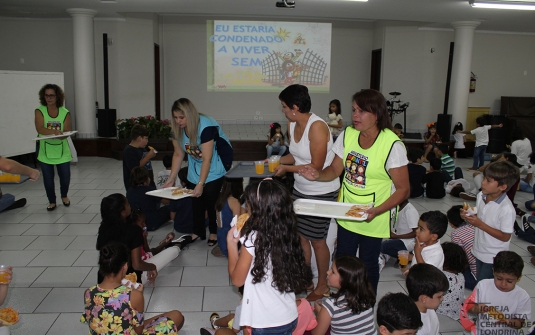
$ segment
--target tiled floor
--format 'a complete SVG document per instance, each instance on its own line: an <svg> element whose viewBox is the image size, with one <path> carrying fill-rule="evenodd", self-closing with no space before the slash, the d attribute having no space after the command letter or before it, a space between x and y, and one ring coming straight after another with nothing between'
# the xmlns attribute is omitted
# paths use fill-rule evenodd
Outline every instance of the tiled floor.
<svg viewBox="0 0 535 335"><path fill-rule="evenodd" d="M99 206L102 197L117 192L123 192L121 162L111 159L88 157L81 157L78 163L71 167L72 178L69 196L73 205L67 208L61 205L53 213L45 210L47 202L42 182L27 182L21 185L3 187L3 191L28 199L28 205L21 209L0 213L0 264L11 264L14 268L14 277L5 306L11 306L21 312L21 321L10 329L12 334L87 334L87 326L80 324L78 320L83 309L82 295L85 288L95 284L97 273L97 253L95 249L96 235L100 221ZM196 242L159 273L155 286L146 288L144 292L148 316L175 308L185 313L186 321L181 334L199 334L199 328L208 325L209 315L214 311L225 313L233 310L239 301L237 289L230 285L226 265L226 259L216 258L210 254L210 249L205 242ZM530 264L525 242L513 236L511 249L523 256L525 263L524 276L519 284L532 295L532 307L535 307L535 268ZM382 272L379 287L379 297L388 292L405 292L404 277L390 264ZM445 211L452 205L462 203L460 199L447 196L442 201L423 198L411 200L420 213L429 210L437 209ZM460 333L461 329L459 323L441 316L441 333ZM173 227L169 224L150 234L154 243L161 240ZM515 200L520 204L530 198L530 194L518 192ZM458 166L468 167L471 160L457 160ZM263 135L268 129L262 124L257 131ZM159 171L162 167L161 162L154 162L154 170ZM449 240L449 233L442 240Z"/></svg>

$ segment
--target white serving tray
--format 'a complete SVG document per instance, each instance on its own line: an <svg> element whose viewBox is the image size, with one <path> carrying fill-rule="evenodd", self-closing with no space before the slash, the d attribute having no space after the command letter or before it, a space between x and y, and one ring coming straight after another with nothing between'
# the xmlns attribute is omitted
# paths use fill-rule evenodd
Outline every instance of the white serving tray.
<svg viewBox="0 0 535 335"><path fill-rule="evenodd" d="M190 197L193 195L191 194L185 194L174 196L172 195L172 191L178 187L169 187L167 188L146 192L146 196L147 195L164 198L174 200L178 200L186 197Z"/></svg>
<svg viewBox="0 0 535 335"><path fill-rule="evenodd" d="M294 210L297 215L305 215L329 218L342 219L356 221L365 221L367 218L367 214L365 214L359 218L345 215L349 211L354 204L350 203L345 203L326 201L302 199L298 199L294 201ZM373 203L368 205L373 208Z"/></svg>
<svg viewBox="0 0 535 335"><path fill-rule="evenodd" d="M63 134L59 135L44 135L40 137L39 137L32 139L36 141L41 140L52 139L61 137L70 136L71 136L79 131L75 130L76 131L71 131L63 132Z"/></svg>

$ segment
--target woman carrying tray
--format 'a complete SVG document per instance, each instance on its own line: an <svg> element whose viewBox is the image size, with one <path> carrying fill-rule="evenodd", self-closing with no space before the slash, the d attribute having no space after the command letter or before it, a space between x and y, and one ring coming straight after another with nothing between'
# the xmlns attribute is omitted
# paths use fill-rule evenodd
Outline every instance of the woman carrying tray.
<svg viewBox="0 0 535 335"><path fill-rule="evenodd" d="M69 189L70 181L70 162L72 158L67 136L58 138L41 140L37 142L37 159L40 163L44 185L49 203L46 210L51 211L56 210L56 197L54 181L54 166L56 167L60 182L60 191L63 204L67 207L71 204L67 194ZM64 132L71 131L71 120L69 111L63 107L64 99L64 92L58 85L52 84L46 84L39 90L39 98L41 105L35 111L35 127L39 137L46 135L60 135Z"/></svg>
<svg viewBox="0 0 535 335"><path fill-rule="evenodd" d="M171 174L163 188L171 186L176 177L186 153L188 154L188 163L187 188L194 190L193 196L193 211L194 231L192 243L199 238L206 240L205 212L208 213L210 235L208 239L208 245L213 247L217 242L217 229L215 205L220 193L225 173L229 170L232 164L233 152L230 142L218 124L212 117L199 113L193 103L184 97L174 102L172 106L173 121L172 122L174 151Z"/></svg>
<svg viewBox="0 0 535 335"><path fill-rule="evenodd" d="M340 202L362 204L375 203L374 207L366 211L367 221L358 221L337 219L338 226L337 241L337 255L355 255L359 250L359 256L367 266L370 281L376 292L379 279L379 271L378 260L382 239L390 237L390 221L400 203L409 196L410 189L408 176L406 150L399 138L391 130L391 124L385 99L381 93L375 90L367 89L353 94L352 115L353 124L341 133L333 148L335 157L330 165L322 170L312 165L308 165L300 170L299 174L310 180L323 181L331 181L344 172L344 176L339 199Z"/></svg>
<svg viewBox="0 0 535 335"><path fill-rule="evenodd" d="M336 201L340 186L339 179L335 179L327 183L312 181L306 179L298 175L298 171L307 164L318 171L330 165L335 155L332 151L333 141L326 122L320 117L310 112L311 106L311 100L306 86L295 84L289 86L282 91L279 96L282 106L282 111L288 120L288 132L290 139L290 154L281 157L280 164L276 169L276 175L282 176L287 172L294 172L295 180L292 199L309 199L329 201ZM305 254L305 259L310 265L313 248L315 254L318 273L318 283L315 290L312 283L310 289L314 291L307 296L307 300L314 301L322 298L325 293L329 292L325 274L329 268L330 254L326 241L328 231L331 219L327 218L300 215L296 218L301 244Z"/></svg>

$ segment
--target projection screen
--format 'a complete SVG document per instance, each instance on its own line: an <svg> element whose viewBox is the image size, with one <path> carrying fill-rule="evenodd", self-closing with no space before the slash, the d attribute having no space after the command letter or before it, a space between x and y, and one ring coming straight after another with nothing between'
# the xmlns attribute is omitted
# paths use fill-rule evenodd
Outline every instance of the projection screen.
<svg viewBox="0 0 535 335"><path fill-rule="evenodd" d="M319 93L329 93L330 85L331 33L331 23L286 22L240 21L208 20L207 25L207 36L208 66L207 91L212 92L279 92L281 88L293 84L299 83L307 86L310 92Z"/></svg>

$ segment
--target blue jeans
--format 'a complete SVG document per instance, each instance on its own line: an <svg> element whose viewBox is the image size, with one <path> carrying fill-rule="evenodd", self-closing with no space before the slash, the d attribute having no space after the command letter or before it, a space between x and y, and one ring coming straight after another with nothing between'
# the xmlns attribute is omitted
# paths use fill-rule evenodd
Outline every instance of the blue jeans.
<svg viewBox="0 0 535 335"><path fill-rule="evenodd" d="M465 280L465 287L466 289L473 290L475 287L477 283L477 281L470 269L470 267L468 267L463 271L463 275Z"/></svg>
<svg viewBox="0 0 535 335"><path fill-rule="evenodd" d="M484 161L486 149L487 149L487 145L482 145L474 148L473 160L473 164L472 168L474 169L478 169L480 167L484 165Z"/></svg>
<svg viewBox="0 0 535 335"><path fill-rule="evenodd" d="M295 320L288 324L280 326L267 328L252 328L252 330L251 334L254 335L262 335L266 334L273 335L291 335L293 330L294 330L297 325L297 319L295 319Z"/></svg>
<svg viewBox="0 0 535 335"><path fill-rule="evenodd" d="M54 180L55 175L54 170L54 166L56 167L60 182L60 192L62 198L66 198L68 193L70 182L70 162L55 165L39 162L41 169L42 173L42 177L46 193L49 203L56 203L55 185Z"/></svg>
<svg viewBox="0 0 535 335"><path fill-rule="evenodd" d="M222 253L227 257L228 257L227 236L230 229L230 222L227 226L223 223L221 228L219 227L218 226L217 232L217 236L218 244Z"/></svg>
<svg viewBox="0 0 535 335"><path fill-rule="evenodd" d="M2 194L2 196L0 198L0 212L4 210L10 206L15 202L15 197L11 194Z"/></svg>
<svg viewBox="0 0 535 335"><path fill-rule="evenodd" d="M382 239L373 237L366 236L352 232L338 225L337 240L337 249L336 256L347 255L355 256L360 246L359 257L365 264L368 271L369 280L375 292L377 292L377 290L379 279L379 271L378 258L381 251Z"/></svg>
<svg viewBox="0 0 535 335"><path fill-rule="evenodd" d="M276 154L283 155L286 151L286 146L284 145L282 145L278 147L272 147L271 145L267 145L266 147L267 153L267 158L271 157L273 155L271 154Z"/></svg>
<svg viewBox="0 0 535 335"><path fill-rule="evenodd" d="M492 267L493 269L493 264L489 263L485 263L476 258L476 262L477 282L478 282L484 279L490 279L494 278Z"/></svg>
<svg viewBox="0 0 535 335"><path fill-rule="evenodd" d="M535 229L534 229L530 226L529 228L524 231L520 229L516 231L516 235L521 239L526 241L532 244L535 244Z"/></svg>
<svg viewBox="0 0 535 335"><path fill-rule="evenodd" d="M523 180L520 180L520 190L524 192L533 193L533 187L528 183Z"/></svg>
<svg viewBox="0 0 535 335"><path fill-rule="evenodd" d="M381 243L381 253L388 255L397 259L398 255L398 251L403 250L407 250L407 249L404 243L399 239L389 239L391 240L386 240Z"/></svg>
<svg viewBox="0 0 535 335"><path fill-rule="evenodd" d="M174 218L174 230L181 233L188 234L193 233L193 200L191 197L187 197L179 200L172 200L169 205L170 212L175 212L176 214Z"/></svg>

